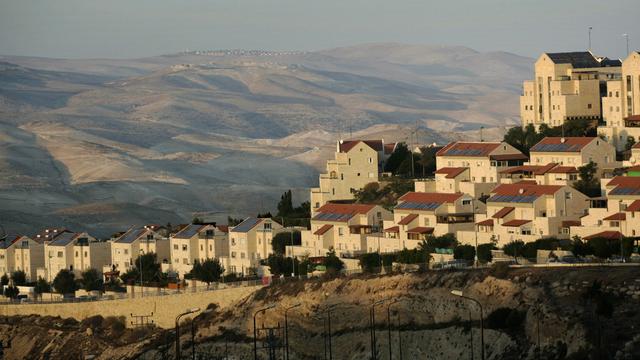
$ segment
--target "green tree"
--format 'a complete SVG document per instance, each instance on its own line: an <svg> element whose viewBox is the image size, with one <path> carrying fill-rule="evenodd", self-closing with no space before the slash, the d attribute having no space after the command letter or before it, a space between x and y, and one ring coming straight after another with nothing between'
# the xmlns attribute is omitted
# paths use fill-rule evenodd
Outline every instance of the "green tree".
<svg viewBox="0 0 640 360"><path fill-rule="evenodd" d="M290 232L281 232L275 235L272 240L272 248L274 253L280 255L285 255L286 246L291 245L301 245L301 235L300 231L292 231Z"/></svg>
<svg viewBox="0 0 640 360"><path fill-rule="evenodd" d="M286 217L290 215L293 211L294 210L293 205L292 198L292 194L291 190L287 190L281 197L280 201L277 206L278 211L277 216L282 217Z"/></svg>
<svg viewBox="0 0 640 360"><path fill-rule="evenodd" d="M8 285L9 283L9 278L7 274L5 272L0 278L0 292L4 293L4 286Z"/></svg>
<svg viewBox="0 0 640 360"><path fill-rule="evenodd" d="M133 266L130 270L120 276L124 283L135 283L140 281L140 267L142 270L142 279L143 283L154 282L162 282L165 280L161 270L161 266L157 261L157 254L149 252L141 255L134 261Z"/></svg>
<svg viewBox="0 0 640 360"><path fill-rule="evenodd" d="M596 177L597 169L597 164L591 161L585 165L578 168L579 174L579 180L574 183L573 187L577 190L590 197L594 197L599 196L601 192L598 178Z"/></svg>
<svg viewBox="0 0 640 360"><path fill-rule="evenodd" d="M51 290L50 284L44 279L40 277L37 281L34 287L34 292L37 296L42 297L42 294L50 292Z"/></svg>
<svg viewBox="0 0 640 360"><path fill-rule="evenodd" d="M482 244L478 245L478 261L483 264L484 264L488 263L492 261L492 255L491 251L496 249L495 245L492 243L484 243L486 244Z"/></svg>
<svg viewBox="0 0 640 360"><path fill-rule="evenodd" d="M625 145L625 151L630 151L632 147L636 144L634 137L630 136L628 136L627 139L627 141Z"/></svg>
<svg viewBox="0 0 640 360"><path fill-rule="evenodd" d="M25 272L21 270L16 270L18 271L14 271L11 275L11 279L13 280L13 285L18 286L22 286L26 285L27 281L26 280L26 276Z"/></svg>
<svg viewBox="0 0 640 360"><path fill-rule="evenodd" d="M270 272L273 276L278 277L281 275L291 274L291 262L286 259L283 255L279 254L271 254L267 259L267 264L269 267Z"/></svg>
<svg viewBox="0 0 640 360"><path fill-rule="evenodd" d="M229 226L236 226L243 222L243 219L239 218L234 218L230 216L229 215L227 221Z"/></svg>
<svg viewBox="0 0 640 360"><path fill-rule="evenodd" d="M620 250L619 245L619 241L615 240L608 239L602 238L593 238L588 241L589 246L593 249L593 254L597 257L601 259L606 259L610 257L615 254L619 254Z"/></svg>
<svg viewBox="0 0 640 360"><path fill-rule="evenodd" d="M224 272L224 268L216 257L216 259L207 258L201 263L197 258L195 261L193 267L190 273L192 278L196 279L203 282L207 283L207 289L211 283L217 281L218 281Z"/></svg>
<svg viewBox="0 0 640 360"><path fill-rule="evenodd" d="M336 273L340 272L344 268L344 264L336 255L335 251L332 247L324 259L324 264L327 270Z"/></svg>
<svg viewBox="0 0 640 360"><path fill-rule="evenodd" d="M424 252L419 249L412 249L410 250L406 248L398 252L396 257L396 261L402 264L419 264L428 263L431 258L429 254Z"/></svg>
<svg viewBox="0 0 640 360"><path fill-rule="evenodd" d="M588 243L584 241L578 236L574 236L572 240L570 250L574 255L575 256L581 256L581 257L589 255L593 255L593 249Z"/></svg>
<svg viewBox="0 0 640 360"><path fill-rule="evenodd" d="M63 295L68 294L74 293L76 289L75 275L70 271L66 269L62 269L56 276L53 281L53 286L56 292Z"/></svg>
<svg viewBox="0 0 640 360"><path fill-rule="evenodd" d="M525 243L521 240L514 240L504 245L503 250L505 254L514 257L514 258L517 263L518 257L523 256L524 248Z"/></svg>
<svg viewBox="0 0 640 360"><path fill-rule="evenodd" d="M454 248L454 259L458 259L467 261L467 263L472 263L475 259L475 247L471 245L460 245Z"/></svg>
<svg viewBox="0 0 640 360"><path fill-rule="evenodd" d="M409 150L407 146L404 142L401 142L396 145L396 147L394 151L387 160L384 165L384 171L394 173L394 175L402 163L404 161L411 156L411 152Z"/></svg>
<svg viewBox="0 0 640 360"><path fill-rule="evenodd" d="M16 299L19 294L19 290L16 286L10 285L5 289L4 294L7 298L14 299Z"/></svg>
<svg viewBox="0 0 640 360"><path fill-rule="evenodd" d="M436 252L436 249L454 249L457 245L457 240L454 234L448 233L441 236L428 236L419 246L422 250L429 254Z"/></svg>
<svg viewBox="0 0 640 360"><path fill-rule="evenodd" d="M421 153L418 162L421 167L422 173L422 177L424 178L428 176L432 176L436 169L436 156L437 148L433 147L422 147L420 149Z"/></svg>
<svg viewBox="0 0 640 360"><path fill-rule="evenodd" d="M102 290L103 286L103 280L101 276L96 269L91 268L81 273L81 282L82 288L86 291L91 291Z"/></svg>
<svg viewBox="0 0 640 360"><path fill-rule="evenodd" d="M368 273L379 272L381 265L381 255L376 252L371 253L367 253L360 255L359 260L359 264L363 271Z"/></svg>

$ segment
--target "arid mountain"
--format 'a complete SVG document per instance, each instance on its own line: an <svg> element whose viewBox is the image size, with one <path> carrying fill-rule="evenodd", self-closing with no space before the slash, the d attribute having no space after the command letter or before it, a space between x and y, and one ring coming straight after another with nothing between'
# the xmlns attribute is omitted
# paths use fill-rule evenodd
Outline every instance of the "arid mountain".
<svg viewBox="0 0 640 360"><path fill-rule="evenodd" d="M0 219L10 232L34 233L35 227L61 225L93 231L101 237L134 223L187 221L195 211L219 211L218 217L249 215L272 209L282 192L292 187L302 202L337 139L352 137L384 137L386 141L442 142L485 127L503 127L516 122L519 86L533 60L506 53L481 53L463 47L415 46L396 44L370 44L315 52L223 51L195 52L129 60L69 60L0 56ZM417 126L419 136L410 136Z"/></svg>

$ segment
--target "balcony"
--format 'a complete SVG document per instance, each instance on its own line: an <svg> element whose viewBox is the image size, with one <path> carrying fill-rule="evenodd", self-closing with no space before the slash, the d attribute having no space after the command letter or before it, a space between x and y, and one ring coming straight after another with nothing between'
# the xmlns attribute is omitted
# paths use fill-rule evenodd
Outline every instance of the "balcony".
<svg viewBox="0 0 640 360"><path fill-rule="evenodd" d="M470 223L473 222L473 217L474 217L473 213L469 213L467 214L458 214L438 215L436 218L436 222L442 224Z"/></svg>

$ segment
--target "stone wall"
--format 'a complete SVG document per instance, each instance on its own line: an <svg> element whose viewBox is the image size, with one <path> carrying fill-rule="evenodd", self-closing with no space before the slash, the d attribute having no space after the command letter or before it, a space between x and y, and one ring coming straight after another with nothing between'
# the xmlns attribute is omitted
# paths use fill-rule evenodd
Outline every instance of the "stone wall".
<svg viewBox="0 0 640 360"><path fill-rule="evenodd" d="M39 304L23 304L3 305L0 309L0 314L4 316L21 315L59 316L63 318L71 317L80 320L96 315L109 316L125 316L127 320L127 326L130 326L131 315L147 315L153 312L151 319L158 327L167 328L175 326L175 317L187 309L198 307L203 310L211 303L215 303L222 307L226 307L235 303L263 286L254 286L252 287L241 287L195 293L189 292L174 295L156 296L147 296L140 298L71 303Z"/></svg>

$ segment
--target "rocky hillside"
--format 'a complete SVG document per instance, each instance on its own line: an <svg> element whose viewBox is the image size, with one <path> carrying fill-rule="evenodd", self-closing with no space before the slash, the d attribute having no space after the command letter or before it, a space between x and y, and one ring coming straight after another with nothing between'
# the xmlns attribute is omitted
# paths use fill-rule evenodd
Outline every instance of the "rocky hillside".
<svg viewBox="0 0 640 360"><path fill-rule="evenodd" d="M631 359L640 357L640 337L637 330L640 314L637 309L640 304L640 282L636 268L543 269L511 269L496 268L482 271L434 272L377 276L363 276L325 280L295 281L262 289L235 306L197 316L196 350L208 359L229 354L231 360L252 358L252 316L256 310L272 304L277 306L258 317L258 326L273 327L283 323L283 309L299 302L301 306L289 312L290 344L293 359L319 359L324 353L321 320L315 318L329 306L335 305L332 315L332 348L335 359L370 359L369 307L373 301L388 299L400 300L391 308L393 360L399 358L399 335L404 359L462 359L471 357L470 339L473 334L474 358L480 358L480 326L477 306L450 294L452 289L464 289L464 294L478 299L484 306L485 322L485 353L488 359L535 359L535 345L539 337L542 359L596 359L600 353L603 359ZM0 338L13 340L8 359L30 358L53 359L76 354L100 354L99 359L129 358L158 359L175 350L164 346L173 336L165 331L119 330L112 320L90 319L81 322L35 317L9 318L0 324ZM388 358L389 345L386 318L386 304L376 307L377 348L383 359ZM181 340L186 353L190 353L189 326L185 326Z"/></svg>

